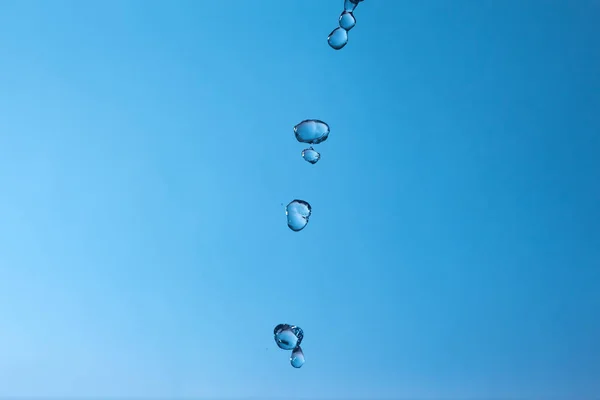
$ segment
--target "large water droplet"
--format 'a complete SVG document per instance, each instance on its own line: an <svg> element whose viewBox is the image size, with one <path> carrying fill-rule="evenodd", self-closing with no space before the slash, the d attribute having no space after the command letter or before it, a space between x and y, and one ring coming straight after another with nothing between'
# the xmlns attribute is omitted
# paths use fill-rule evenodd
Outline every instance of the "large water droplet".
<svg viewBox="0 0 600 400"><path fill-rule="evenodd" d="M344 28L338 27L331 32L328 37L328 43L333 49L338 50L342 49L346 45L348 41L348 33Z"/></svg>
<svg viewBox="0 0 600 400"><path fill-rule="evenodd" d="M302 151L302 157L308 162L312 164L316 164L319 160L320 158L320 154L315 150L311 147Z"/></svg>
<svg viewBox="0 0 600 400"><path fill-rule="evenodd" d="M305 201L301 200L294 200L286 206L287 224L290 229L296 232L301 231L307 224L309 220L311 213L311 207L309 203Z"/></svg>
<svg viewBox="0 0 600 400"><path fill-rule="evenodd" d="M291 355L290 360L291 365L295 368L300 368L304 365L305 361L304 353L303 352L300 346L298 345L293 351Z"/></svg>
<svg viewBox="0 0 600 400"><path fill-rule="evenodd" d="M340 15L339 20L339 26L347 31L351 30L356 24L356 20L352 12L346 11L345 11Z"/></svg>
<svg viewBox="0 0 600 400"><path fill-rule="evenodd" d="M303 332L301 328L287 324L280 324L275 327L274 332L274 336L276 343L278 347L284 350L290 350L294 349L299 346L302 341L303 337Z"/></svg>
<svg viewBox="0 0 600 400"><path fill-rule="evenodd" d="M345 0L344 3L344 10L347 11L351 12L357 7L358 3L362 2L364 0Z"/></svg>
<svg viewBox="0 0 600 400"><path fill-rule="evenodd" d="M314 144L318 144L324 141L328 138L330 131L328 124L320 120L313 119L309 119L301 122L294 127L294 131L296 138L299 142Z"/></svg>

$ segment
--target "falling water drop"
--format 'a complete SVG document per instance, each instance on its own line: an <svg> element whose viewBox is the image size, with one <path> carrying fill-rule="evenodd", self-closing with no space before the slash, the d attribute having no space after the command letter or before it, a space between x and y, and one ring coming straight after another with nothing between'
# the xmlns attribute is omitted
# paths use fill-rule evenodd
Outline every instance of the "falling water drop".
<svg viewBox="0 0 600 400"><path fill-rule="evenodd" d="M311 147L302 151L302 157L308 162L312 164L316 164L320 159L320 154L315 150Z"/></svg>
<svg viewBox="0 0 600 400"><path fill-rule="evenodd" d="M328 37L328 43L333 49L338 50L342 49L346 45L348 41L348 33L344 28L338 27L331 32Z"/></svg>
<svg viewBox="0 0 600 400"><path fill-rule="evenodd" d="M278 347L284 350L290 350L294 349L298 347L302 341L303 337L303 332L301 328L287 324L280 324L275 327L274 332L274 336L276 343Z"/></svg>
<svg viewBox="0 0 600 400"><path fill-rule="evenodd" d="M344 0L344 10L347 11L352 12L357 7L358 3L362 2L364 0Z"/></svg>
<svg viewBox="0 0 600 400"><path fill-rule="evenodd" d="M347 31L351 30L356 24L356 20L352 12L350 11L343 11L339 18L339 26L343 29Z"/></svg>
<svg viewBox="0 0 600 400"><path fill-rule="evenodd" d="M312 144L318 144L325 141L328 138L330 131L328 124L320 120L313 119L309 119L301 122L294 127L294 131L296 139L300 142Z"/></svg>
<svg viewBox="0 0 600 400"><path fill-rule="evenodd" d="M303 352L300 346L298 345L292 352L291 356L290 357L290 361L291 365L295 368L300 368L304 365L305 361L304 353Z"/></svg>
<svg viewBox="0 0 600 400"><path fill-rule="evenodd" d="M311 207L309 203L305 201L301 200L294 200L286 206L287 224L290 229L296 232L301 231L307 224L311 215Z"/></svg>

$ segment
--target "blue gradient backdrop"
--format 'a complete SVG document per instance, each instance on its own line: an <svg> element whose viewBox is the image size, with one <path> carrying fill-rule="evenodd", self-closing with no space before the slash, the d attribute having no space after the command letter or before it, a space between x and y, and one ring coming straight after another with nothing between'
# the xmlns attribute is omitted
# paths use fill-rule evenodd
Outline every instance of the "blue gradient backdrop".
<svg viewBox="0 0 600 400"><path fill-rule="evenodd" d="M10 396L304 399L405 398L544 398L585 399L600 395L600 137L600 3L596 1L401 1L367 0L358 7L349 45L337 53L326 45L326 35L336 26L342 0L282 1L14 1L0 1L0 396ZM323 159L314 167L303 161L291 127L306 117L323 119L331 125L330 139L318 147ZM276 349L271 329L281 321L300 325L305 331L306 365L298 371L290 367L287 353ZM295 234L286 227L283 205L297 197L313 204L313 216L306 230Z"/></svg>

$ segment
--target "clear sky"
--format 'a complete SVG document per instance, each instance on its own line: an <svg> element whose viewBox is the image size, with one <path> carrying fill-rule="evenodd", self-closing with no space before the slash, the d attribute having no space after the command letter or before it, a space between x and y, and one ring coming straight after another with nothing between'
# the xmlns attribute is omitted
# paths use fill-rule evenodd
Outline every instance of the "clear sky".
<svg viewBox="0 0 600 400"><path fill-rule="evenodd" d="M327 34L336 26L343 0L179 1L0 1L0 396L132 397L273 399L478 398L585 399L600 396L600 73L600 2L591 0L421 1L365 0L356 11L357 24L345 49L337 52L326 46ZM292 127L305 118L320 118L331 125L329 140L317 146L323 158L314 166L304 161ZM271 331L280 322L303 327L306 364L299 371L289 366L289 353L276 348ZM295 198L309 201L314 211L308 226L297 234L288 229L283 206Z"/></svg>

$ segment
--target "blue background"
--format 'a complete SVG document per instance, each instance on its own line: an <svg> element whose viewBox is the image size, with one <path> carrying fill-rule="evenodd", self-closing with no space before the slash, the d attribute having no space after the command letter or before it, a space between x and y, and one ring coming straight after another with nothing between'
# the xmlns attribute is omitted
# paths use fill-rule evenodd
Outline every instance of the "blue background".
<svg viewBox="0 0 600 400"><path fill-rule="evenodd" d="M326 36L336 25L343 1L15 1L0 1L0 396L167 397L284 399L425 398L589 398L600 395L600 161L599 1L364 1L355 12L357 22L347 47L337 53L326 45ZM305 118L321 118L332 126L329 139L317 147L323 158L314 166L302 161L292 127ZM276 349L271 330L282 321L303 327L306 364L300 371L290 367L287 352ZM307 229L297 234L286 227L284 205L296 198L310 201L314 211Z"/></svg>

